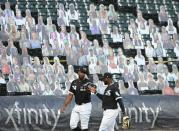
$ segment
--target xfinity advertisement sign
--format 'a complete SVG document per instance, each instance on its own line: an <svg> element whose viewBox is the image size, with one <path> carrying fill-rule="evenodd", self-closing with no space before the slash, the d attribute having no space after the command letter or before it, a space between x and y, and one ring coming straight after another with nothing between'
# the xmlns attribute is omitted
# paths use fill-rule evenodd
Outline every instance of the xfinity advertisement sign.
<svg viewBox="0 0 179 131"><path fill-rule="evenodd" d="M73 102L65 113L59 113L58 110L63 104L65 96L60 97L50 96L18 96L16 97L1 97L0 101L0 130L6 131L25 131L23 130L30 131L34 130L45 131L60 131L58 130L69 131L69 123L71 111L75 103ZM123 96L123 99L125 106L127 114L131 117L131 129L144 129L142 130L149 129L179 129L179 97L169 96ZM92 96L92 103L93 107L91 116L89 126L90 131L97 131L101 122L102 116L103 111L101 107L101 102L96 96ZM115 129L121 129L121 114L116 121ZM118 112L120 113L120 108Z"/></svg>

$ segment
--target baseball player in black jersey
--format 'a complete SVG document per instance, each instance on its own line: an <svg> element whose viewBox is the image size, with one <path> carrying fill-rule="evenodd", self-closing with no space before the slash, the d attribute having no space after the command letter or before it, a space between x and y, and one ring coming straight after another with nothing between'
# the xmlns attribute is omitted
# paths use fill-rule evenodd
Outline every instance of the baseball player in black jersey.
<svg viewBox="0 0 179 131"><path fill-rule="evenodd" d="M75 106L72 111L70 121L70 128L74 131L87 131L88 129L88 124L91 112L92 107L91 100L91 93L89 89L89 88L94 85L86 78L85 77L87 71L85 67L80 67L78 71L79 78L75 80L71 83L71 87L70 87L68 96L67 96L63 106L60 110L63 113L66 109L67 107L71 102L73 98L74 95L75 99ZM80 120L81 126L81 130L78 126L78 123Z"/></svg>
<svg viewBox="0 0 179 131"><path fill-rule="evenodd" d="M105 90L103 95L96 92L96 88L90 88L91 92L96 94L102 101L102 107L104 111L103 114L103 116L99 130L100 131L114 131L115 121L116 123L116 117L117 117L119 112L118 108L117 103L119 103L121 110L124 116L125 114L125 109L123 103L122 98L120 94L119 88L117 83L113 83L112 76L113 75L109 73L105 73L104 76L103 80L105 85L107 85L107 88Z"/></svg>

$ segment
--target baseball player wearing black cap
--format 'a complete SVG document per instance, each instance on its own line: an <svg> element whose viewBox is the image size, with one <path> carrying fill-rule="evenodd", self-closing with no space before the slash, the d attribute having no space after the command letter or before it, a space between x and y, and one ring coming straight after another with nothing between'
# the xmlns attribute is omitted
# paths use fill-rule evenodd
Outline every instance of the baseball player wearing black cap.
<svg viewBox="0 0 179 131"><path fill-rule="evenodd" d="M115 121L116 123L116 117L117 117L119 112L118 108L117 103L119 103L121 110L124 116L125 114L125 110L121 95L120 94L119 88L117 83L114 83L112 79L112 74L108 73L105 73L104 76L103 80L105 85L107 85L107 87L104 92L104 95L97 93L95 88L90 88L91 92L96 94L102 101L102 107L104 111L103 114L103 116L99 130L100 131L114 131Z"/></svg>
<svg viewBox="0 0 179 131"><path fill-rule="evenodd" d="M60 110L63 113L66 109L67 107L71 102L73 98L73 95L75 98L75 106L72 111L70 121L70 128L74 131L87 131L88 129L88 124L91 113L92 106L91 101L91 93L89 89L93 85L85 76L87 72L87 71L85 67L80 67L78 71L78 74L79 78L75 80L71 83L71 87L70 87L68 96L67 96L63 106ZM81 130L78 126L78 123L80 120L81 126Z"/></svg>

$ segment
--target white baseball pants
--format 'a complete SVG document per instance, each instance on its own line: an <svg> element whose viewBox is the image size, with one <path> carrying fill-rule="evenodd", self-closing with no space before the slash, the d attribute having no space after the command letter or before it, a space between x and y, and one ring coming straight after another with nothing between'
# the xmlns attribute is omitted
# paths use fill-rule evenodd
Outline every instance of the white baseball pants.
<svg viewBox="0 0 179 131"><path fill-rule="evenodd" d="M114 128L117 116L118 116L119 110L117 109L107 109L103 112L103 116L99 130L100 131L114 131Z"/></svg>
<svg viewBox="0 0 179 131"><path fill-rule="evenodd" d="M89 118L90 118L92 106L91 102L89 103L88 103L81 105L75 105L75 106L72 111L70 121L70 128L73 129L77 128L79 120L81 123L81 127L82 131L84 129L88 129Z"/></svg>

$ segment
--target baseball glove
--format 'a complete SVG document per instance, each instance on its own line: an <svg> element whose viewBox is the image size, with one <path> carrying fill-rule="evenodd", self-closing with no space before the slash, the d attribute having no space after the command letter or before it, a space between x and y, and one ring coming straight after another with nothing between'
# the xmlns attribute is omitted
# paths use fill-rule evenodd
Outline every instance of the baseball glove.
<svg viewBox="0 0 179 131"><path fill-rule="evenodd" d="M124 116L122 120L123 124L122 122L122 128L125 129L129 129L130 127L130 120L129 116Z"/></svg>

